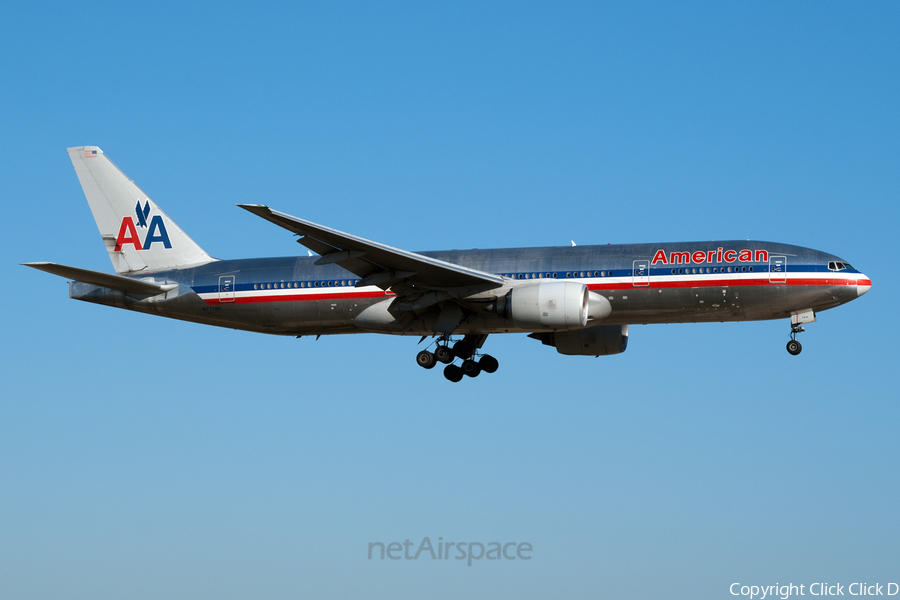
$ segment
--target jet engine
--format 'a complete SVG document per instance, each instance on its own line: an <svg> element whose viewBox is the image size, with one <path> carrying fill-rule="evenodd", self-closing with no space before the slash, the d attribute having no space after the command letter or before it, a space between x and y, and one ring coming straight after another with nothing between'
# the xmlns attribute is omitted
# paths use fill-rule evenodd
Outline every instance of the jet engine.
<svg viewBox="0 0 900 600"><path fill-rule="evenodd" d="M516 286L492 307L499 316L511 319L515 327L522 329L543 329L564 330L579 329L586 325L589 313L589 291L585 284L573 282L556 282L552 281Z"/></svg>
<svg viewBox="0 0 900 600"><path fill-rule="evenodd" d="M528 336L540 340L545 345L554 346L560 354L573 355L598 356L622 353L626 350L628 339L628 325L602 325L575 331L540 333L534 333Z"/></svg>

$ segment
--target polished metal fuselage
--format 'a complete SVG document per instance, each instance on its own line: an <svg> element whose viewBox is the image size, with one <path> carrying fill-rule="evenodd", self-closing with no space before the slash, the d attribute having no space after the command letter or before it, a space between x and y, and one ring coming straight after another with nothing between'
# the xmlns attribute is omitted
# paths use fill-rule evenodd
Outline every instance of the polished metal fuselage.
<svg viewBox="0 0 900 600"><path fill-rule="evenodd" d="M793 245L750 241L703 242L421 252L424 256L504 276L507 285L495 292L499 295L518 285L533 285L549 280L579 282L608 299L613 309L602 325L760 320L786 318L799 311L822 311L855 299L872 284L856 269L833 270L827 265L840 257ZM372 332L432 335L428 316L408 328L360 326L358 318L363 311L379 303L390 303L394 293L373 286L356 287L359 278L336 265L315 266L316 257L284 257L214 261L201 266L134 275L137 279L178 284L177 288L162 295L142 297L79 282L71 283L71 297L167 317L223 327L281 335L315 335ZM482 311L470 311L454 333L509 333L529 331L515 328L510 320Z"/></svg>

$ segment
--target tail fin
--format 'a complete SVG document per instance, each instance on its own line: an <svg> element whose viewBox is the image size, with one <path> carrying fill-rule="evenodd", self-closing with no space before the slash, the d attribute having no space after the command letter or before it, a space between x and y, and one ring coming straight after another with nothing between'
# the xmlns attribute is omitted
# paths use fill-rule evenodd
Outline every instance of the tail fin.
<svg viewBox="0 0 900 600"><path fill-rule="evenodd" d="M214 260L197 244L96 146L68 147L68 152L116 272L120 274L159 270L206 263Z"/></svg>

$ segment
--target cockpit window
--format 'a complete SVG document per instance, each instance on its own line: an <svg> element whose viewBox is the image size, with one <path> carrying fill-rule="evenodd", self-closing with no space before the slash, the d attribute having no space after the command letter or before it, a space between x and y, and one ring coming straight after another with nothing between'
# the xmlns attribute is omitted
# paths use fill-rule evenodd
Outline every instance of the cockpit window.
<svg viewBox="0 0 900 600"><path fill-rule="evenodd" d="M849 263L838 261L829 261L828 266L829 270L835 271L839 271L843 270L848 269L852 270L853 268Z"/></svg>

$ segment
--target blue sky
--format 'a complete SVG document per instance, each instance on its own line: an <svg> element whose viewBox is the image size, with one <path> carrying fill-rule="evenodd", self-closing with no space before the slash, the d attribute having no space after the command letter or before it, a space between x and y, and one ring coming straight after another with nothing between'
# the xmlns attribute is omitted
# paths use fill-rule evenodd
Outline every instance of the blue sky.
<svg viewBox="0 0 900 600"><path fill-rule="evenodd" d="M900 582L900 453L893 267L900 187L900 11L894 3L515 3L263 5L232 3L100 3L23 3L3 8L0 104L6 159L0 168L6 218L2 246L4 341L0 353L0 597L6 598L607 597L725 598L731 583ZM257 203L408 250L752 238L798 244L838 254L873 278L872 292L808 325L800 357L787 355L788 322L634 326L626 354L597 358L563 357L524 336L491 337L486 347L502 363L498 373L453 385L415 366L416 339L375 336L283 339L171 321L68 300L65 280L18 266L42 259L104 271L112 270L64 148L74 145L98 145L212 255L224 258L297 254L293 237L233 205ZM425 538L474 542L530 542L532 561L368 561L367 544Z"/></svg>

